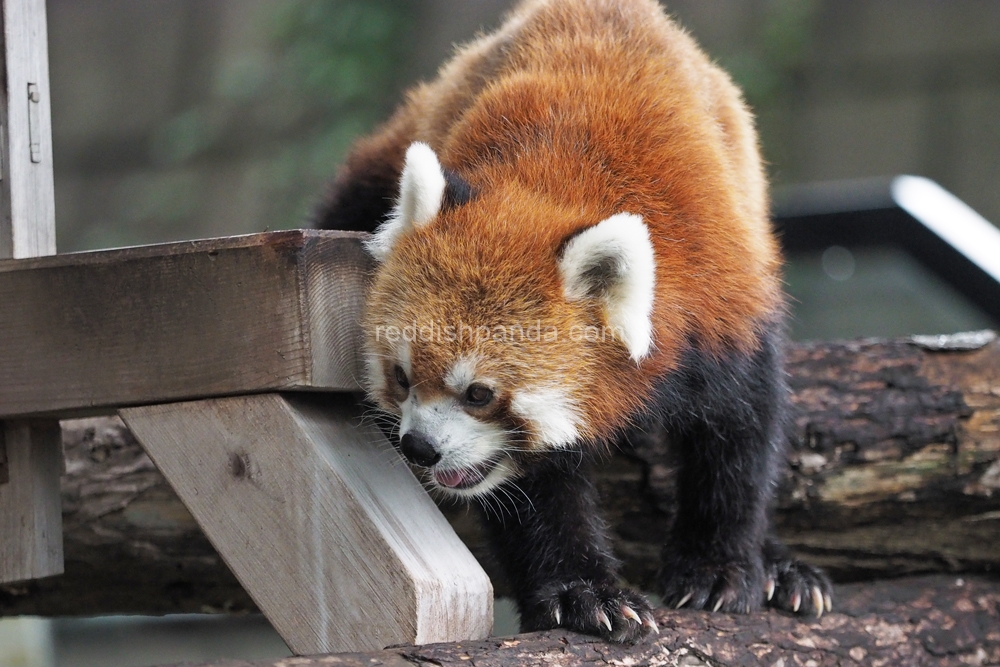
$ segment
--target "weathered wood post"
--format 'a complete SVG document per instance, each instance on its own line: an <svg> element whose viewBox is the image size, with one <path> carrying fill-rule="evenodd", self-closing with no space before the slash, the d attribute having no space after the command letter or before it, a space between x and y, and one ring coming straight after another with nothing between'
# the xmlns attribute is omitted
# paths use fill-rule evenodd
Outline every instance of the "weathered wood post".
<svg viewBox="0 0 1000 667"><path fill-rule="evenodd" d="M45 0L2 0L2 53L6 79L0 102L0 258L23 258L54 254L56 250ZM55 420L18 420L0 423L0 583L56 575L63 572L62 532L59 477L63 466L59 425ZM0 304L0 318L4 312L4 304Z"/></svg>

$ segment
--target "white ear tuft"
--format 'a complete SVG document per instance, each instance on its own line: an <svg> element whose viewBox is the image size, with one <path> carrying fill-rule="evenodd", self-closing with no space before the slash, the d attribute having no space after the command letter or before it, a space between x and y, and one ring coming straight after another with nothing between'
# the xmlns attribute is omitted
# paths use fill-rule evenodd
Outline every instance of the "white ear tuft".
<svg viewBox="0 0 1000 667"><path fill-rule="evenodd" d="M553 386L542 386L515 393L512 398L511 408L514 413L529 421L541 442L555 449L564 448L574 444L579 439L582 423L579 407L571 396Z"/></svg>
<svg viewBox="0 0 1000 667"><path fill-rule="evenodd" d="M398 216L405 224L420 227L430 222L438 214L446 186L446 180L442 168L434 151L425 143L415 142L408 148L401 177L398 207L399 211Z"/></svg>
<svg viewBox="0 0 1000 667"><path fill-rule="evenodd" d="M624 342L632 359L637 363L650 354L652 347L652 312L655 282L655 257L648 230L641 217L635 214L619 213L578 234L567 243L558 267L564 282L564 296L571 301L591 298L598 299L603 303L608 325L614 334Z"/></svg>
<svg viewBox="0 0 1000 667"><path fill-rule="evenodd" d="M379 261L383 261L389 253L400 235L411 229L421 227L429 223L439 212L446 187L446 181L443 170L434 151L426 143L414 142L407 150L400 180L400 189L398 201L389 219L378 228L374 234L366 243L367 250Z"/></svg>

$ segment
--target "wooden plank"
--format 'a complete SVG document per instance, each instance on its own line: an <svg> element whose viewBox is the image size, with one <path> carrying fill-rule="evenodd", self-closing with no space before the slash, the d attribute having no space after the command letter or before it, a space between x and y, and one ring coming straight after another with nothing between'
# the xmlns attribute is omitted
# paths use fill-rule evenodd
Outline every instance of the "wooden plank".
<svg viewBox="0 0 1000 667"><path fill-rule="evenodd" d="M0 262L0 369L0 418L29 415L112 411L114 407L277 390L357 390L360 367L356 355L360 333L359 320L370 261L361 244L363 234L340 232L288 231L238 237Z"/></svg>
<svg viewBox="0 0 1000 667"><path fill-rule="evenodd" d="M377 649L392 644L463 640L487 637L492 625L492 591L491 582L391 446L373 425L361 425L354 408L343 404L343 397L266 394L122 409L123 419L161 470L229 566L293 651L299 654Z"/></svg>
<svg viewBox="0 0 1000 667"><path fill-rule="evenodd" d="M21 258L55 254L56 250L45 0L3 0L0 13L4 77L0 105L0 258ZM8 459L0 472L0 583L37 578L63 573L62 532L59 486L62 461L58 422L0 422L0 431L4 434L0 457ZM1 319L8 318L8 301L3 298ZM0 336L5 347L11 342Z"/></svg>
<svg viewBox="0 0 1000 667"><path fill-rule="evenodd" d="M24 258L56 253L50 105L45 0L4 0L2 11L6 81L0 106L0 130L3 138L0 198L2 202L0 220L0 257Z"/></svg>
<svg viewBox="0 0 1000 667"><path fill-rule="evenodd" d="M7 462L9 480L0 486L0 583L32 579L63 573L63 543L61 514L60 475L62 467L61 435L58 422L53 420L0 422Z"/></svg>

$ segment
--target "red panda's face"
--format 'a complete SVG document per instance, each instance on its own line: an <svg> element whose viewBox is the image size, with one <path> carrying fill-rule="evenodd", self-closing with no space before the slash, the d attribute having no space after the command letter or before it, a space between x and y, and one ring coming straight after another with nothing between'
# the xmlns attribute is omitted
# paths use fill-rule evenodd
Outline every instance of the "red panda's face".
<svg viewBox="0 0 1000 667"><path fill-rule="evenodd" d="M409 150L396 214L372 239L368 247L382 263L369 295L365 316L367 389L381 407L400 416L400 450L410 462L428 469L434 485L454 494L469 496L487 492L518 475L521 461L548 451L570 447L595 436L595 404L591 399L606 377L627 377L652 348L651 324L653 261L647 230L637 215L617 215L564 239L566 224L538 224L539 202L526 206L519 196L498 202L494 195L443 211L440 206L446 183L433 152L420 143ZM547 221L570 214L555 209L544 211Z"/></svg>
<svg viewBox="0 0 1000 667"><path fill-rule="evenodd" d="M571 445L587 432L581 409L581 394L586 391L586 352L570 351L568 341L559 341L558 332L574 328L576 315L554 306L561 295L548 291L545 278L525 271L483 247L462 247L457 237L439 228L434 234L408 234L385 261L370 294L366 316L366 360L369 391L383 408L400 416L400 449L409 461L430 469L434 484L459 495L481 494L517 475L521 457Z"/></svg>

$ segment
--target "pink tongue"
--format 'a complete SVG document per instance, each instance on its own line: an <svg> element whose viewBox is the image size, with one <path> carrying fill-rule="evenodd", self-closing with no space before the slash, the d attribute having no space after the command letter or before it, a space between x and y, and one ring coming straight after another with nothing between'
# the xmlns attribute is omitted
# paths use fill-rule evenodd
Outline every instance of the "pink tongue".
<svg viewBox="0 0 1000 667"><path fill-rule="evenodd" d="M453 470L439 470L434 473L435 480L440 484L447 487L452 488L456 487L464 481L464 476L462 472Z"/></svg>

